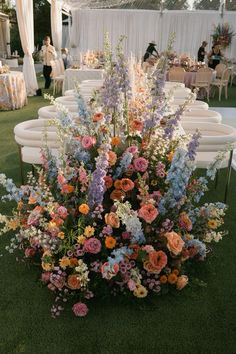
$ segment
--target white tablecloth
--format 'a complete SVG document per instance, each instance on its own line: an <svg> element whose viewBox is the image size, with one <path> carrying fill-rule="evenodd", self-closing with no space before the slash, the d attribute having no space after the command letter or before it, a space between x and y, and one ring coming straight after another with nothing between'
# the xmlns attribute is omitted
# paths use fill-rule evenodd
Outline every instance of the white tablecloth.
<svg viewBox="0 0 236 354"><path fill-rule="evenodd" d="M99 80L103 78L104 70L102 69L66 69L64 75L63 90L63 94L66 90L73 89L76 82L81 82L84 80Z"/></svg>
<svg viewBox="0 0 236 354"><path fill-rule="evenodd" d="M25 84L24 77L22 72L12 71L10 73L2 74L0 74L0 110L12 110L21 108L25 105L27 104L27 97Z"/></svg>

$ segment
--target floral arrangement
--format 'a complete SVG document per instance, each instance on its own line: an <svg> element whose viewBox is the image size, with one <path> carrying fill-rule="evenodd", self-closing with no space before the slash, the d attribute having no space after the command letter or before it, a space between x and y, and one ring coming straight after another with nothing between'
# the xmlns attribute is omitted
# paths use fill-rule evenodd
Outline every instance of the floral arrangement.
<svg viewBox="0 0 236 354"><path fill-rule="evenodd" d="M89 68L98 68L102 67L103 63L103 52L97 51L88 51L84 54L83 59L84 66L85 65Z"/></svg>
<svg viewBox="0 0 236 354"><path fill-rule="evenodd" d="M188 136L178 134L178 123L186 105L182 105L175 113L168 113L168 102L164 93L164 82L168 59L163 55L152 78L147 79L138 65L133 91L130 86L128 68L119 43L117 50L117 61L115 66L109 45L106 41L106 74L99 100L86 106L78 90L79 121L74 121L65 110L61 110L61 118L48 123L58 128L58 138L61 148L57 157L46 146L42 153L43 166L38 170L38 177L28 174L28 184L18 187L4 175L0 175L0 183L8 193L2 197L3 201L14 200L17 204L11 215L0 215L1 234L14 230L14 234L7 249L12 253L16 249L21 249L26 259L39 259L42 272L41 280L56 296L51 311L53 317L59 316L66 302L70 303L75 316L85 316L88 312L87 301L93 297L108 294L119 295L141 299L152 294L158 296L172 290L181 291L189 282L185 269L186 263L204 261L209 251L208 242L218 242L226 233L219 228L223 225L226 206L221 203L199 205L200 198L207 189L207 178L194 178L194 159L199 138L199 133ZM209 168L207 176L213 179L220 157Z"/></svg>
<svg viewBox="0 0 236 354"><path fill-rule="evenodd" d="M232 42L232 38L235 34L228 23L221 24L215 25L214 26L214 33L212 34L213 40L213 45L219 45L224 48L228 47L231 43Z"/></svg>
<svg viewBox="0 0 236 354"><path fill-rule="evenodd" d="M0 67L0 74L3 74L11 72L10 71L10 70L9 66L5 65L1 66Z"/></svg>

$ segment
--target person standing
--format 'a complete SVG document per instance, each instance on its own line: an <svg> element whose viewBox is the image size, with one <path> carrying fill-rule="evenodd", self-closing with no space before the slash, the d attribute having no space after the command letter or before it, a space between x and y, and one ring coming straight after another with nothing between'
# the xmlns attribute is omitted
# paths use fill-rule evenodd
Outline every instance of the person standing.
<svg viewBox="0 0 236 354"><path fill-rule="evenodd" d="M45 80L45 89L46 89L50 88L51 80L51 71L52 73L51 61L56 59L57 55L55 48L50 44L50 37L48 36L47 35L44 39L44 44L41 49L41 55L43 62L43 73Z"/></svg>
<svg viewBox="0 0 236 354"><path fill-rule="evenodd" d="M198 51L198 62L203 62L206 60L204 60L206 53L205 49L208 43L205 41L203 41L201 46Z"/></svg>
<svg viewBox="0 0 236 354"><path fill-rule="evenodd" d="M159 56L159 55L155 47L156 45L155 41L151 41L153 42L150 42L148 46L144 55L144 59L143 57L144 62L145 62L150 58L153 56L153 57L158 58Z"/></svg>

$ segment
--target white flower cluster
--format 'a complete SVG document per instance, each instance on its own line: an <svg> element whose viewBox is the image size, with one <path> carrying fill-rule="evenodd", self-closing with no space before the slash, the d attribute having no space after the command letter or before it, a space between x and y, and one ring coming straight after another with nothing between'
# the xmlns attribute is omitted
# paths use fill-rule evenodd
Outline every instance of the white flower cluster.
<svg viewBox="0 0 236 354"><path fill-rule="evenodd" d="M86 264L86 262L85 264L81 258L79 261L78 259L78 265L75 269L77 273L78 274L76 274L80 282L81 286L82 287L86 287L88 283L90 280L88 276L89 274L88 268Z"/></svg>
<svg viewBox="0 0 236 354"><path fill-rule="evenodd" d="M225 233L221 232L212 231L208 231L204 236L203 241L204 241L208 243L213 242L211 241L218 242L221 240Z"/></svg>

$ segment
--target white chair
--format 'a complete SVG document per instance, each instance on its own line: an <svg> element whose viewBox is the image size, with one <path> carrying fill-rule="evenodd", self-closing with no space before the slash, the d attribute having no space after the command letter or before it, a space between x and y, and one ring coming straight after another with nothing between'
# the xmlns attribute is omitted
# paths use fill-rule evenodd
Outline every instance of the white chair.
<svg viewBox="0 0 236 354"><path fill-rule="evenodd" d="M234 148L236 145L236 129L230 126L222 124L207 123L193 122L181 122L182 126L186 133L190 133L193 134L197 129L200 131L201 135L199 147L197 149L196 164L198 168L206 168L212 163L218 152L224 150L227 144L231 144ZM221 169L228 167L226 182L224 198L225 203L227 201L227 197L230 180L232 160L233 154L233 147L232 150L226 154L226 157L218 168Z"/></svg>
<svg viewBox="0 0 236 354"><path fill-rule="evenodd" d="M191 92L192 91L188 88L184 88L180 87L182 88L178 88L173 91L173 95L174 99L187 99L189 95ZM164 88L164 92L165 92L167 96L168 94L172 89L173 88Z"/></svg>
<svg viewBox="0 0 236 354"><path fill-rule="evenodd" d="M222 118L221 114L215 111L209 110L199 110L195 109L197 110L189 110L185 111L181 117L181 121L187 121L187 122L191 121L195 122L199 121L200 122L217 123L217 124L221 123L222 119Z"/></svg>
<svg viewBox="0 0 236 354"><path fill-rule="evenodd" d="M20 169L22 184L24 183L23 178L23 162L31 164L42 164L41 153L41 149L47 142L47 146L50 148L53 155L57 155L59 146L57 135L56 127L51 126L47 128L47 123L42 120L30 120L17 124L14 129L15 140L19 147L20 161ZM44 141L45 131L46 133L47 139L45 143Z"/></svg>
<svg viewBox="0 0 236 354"><path fill-rule="evenodd" d="M213 70L209 68L201 68L197 71L196 76L196 81L190 85L194 88L204 89L206 92L207 96L207 100L209 101L210 91L210 85L212 81L213 74Z"/></svg>
<svg viewBox="0 0 236 354"><path fill-rule="evenodd" d="M216 65L215 69L216 73L216 77L219 78L221 78L224 70L226 69L226 65L222 63L220 63Z"/></svg>
<svg viewBox="0 0 236 354"><path fill-rule="evenodd" d="M53 95L54 95L62 90L63 80L64 82L64 76L61 72L61 69L60 64L57 60L53 60L49 63L51 63L52 71L51 76L53 80Z"/></svg>
<svg viewBox="0 0 236 354"><path fill-rule="evenodd" d="M76 91L73 89L69 90L67 90L64 92L64 96L74 96L72 95L76 96Z"/></svg>
<svg viewBox="0 0 236 354"><path fill-rule="evenodd" d="M226 68L223 72L221 78L219 79L214 80L211 84L211 86L219 89L219 101L221 101L221 98L222 90L224 87L225 95L226 100L228 97L228 86L231 75L231 70L230 68Z"/></svg>

